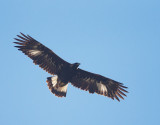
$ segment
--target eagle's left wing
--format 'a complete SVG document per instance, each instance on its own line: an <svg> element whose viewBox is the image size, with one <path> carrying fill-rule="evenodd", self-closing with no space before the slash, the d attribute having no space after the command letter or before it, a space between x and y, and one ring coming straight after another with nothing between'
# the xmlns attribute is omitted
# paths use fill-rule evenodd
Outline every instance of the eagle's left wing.
<svg viewBox="0 0 160 125"><path fill-rule="evenodd" d="M124 84L115 81L111 79L104 77L100 75L88 72L81 69L77 69L77 71L71 81L70 81L73 86L77 87L90 92L90 93L94 93L95 92L102 95L107 96L113 99L115 98L116 99L120 102L119 97L122 99L125 99L122 97L127 95L123 93L126 92L126 93L128 92L124 89L128 88L122 85Z"/></svg>
<svg viewBox="0 0 160 125"><path fill-rule="evenodd" d="M49 73L53 75L58 75L60 74L63 67L69 67L70 65L71 64L61 58L57 55L51 50L36 40L30 36L28 35L24 35L22 32L21 35L16 35L19 37L14 39L18 41L19 42L13 42L15 43L19 45L20 46L14 46L20 49L17 49L23 52L23 53L32 59L34 63Z"/></svg>

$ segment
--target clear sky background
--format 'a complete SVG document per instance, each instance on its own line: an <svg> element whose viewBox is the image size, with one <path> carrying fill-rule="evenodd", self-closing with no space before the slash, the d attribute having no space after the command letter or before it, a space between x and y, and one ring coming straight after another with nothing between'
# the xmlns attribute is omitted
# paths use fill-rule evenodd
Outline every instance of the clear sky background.
<svg viewBox="0 0 160 125"><path fill-rule="evenodd" d="M0 124L3 125L90 125L88 124L97 125L160 125L160 35L160 0L0 0L0 42L1 47L0 51L1 55L0 62L0 76L1 80L0 87ZM120 102L112 100L106 97L100 95L94 94L93 95L69 85L66 98L59 98L53 95L47 87L46 78L52 76L34 65L30 59L15 48L14 47L13 40L20 31L30 35L51 49L61 57L71 63L77 62L81 63L80 68L84 69L91 72L95 72L118 81L129 87L127 97Z"/></svg>

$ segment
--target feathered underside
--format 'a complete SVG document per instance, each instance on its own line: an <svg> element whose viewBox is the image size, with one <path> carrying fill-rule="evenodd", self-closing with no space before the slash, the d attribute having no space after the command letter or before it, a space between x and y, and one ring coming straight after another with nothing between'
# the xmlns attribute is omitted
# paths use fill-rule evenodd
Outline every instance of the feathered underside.
<svg viewBox="0 0 160 125"><path fill-rule="evenodd" d="M69 82L74 86L90 92L91 93L97 93L108 97L120 101L119 98L124 99L123 95L124 96L126 96L127 90L126 92L127 86L126 88L123 84L97 74L92 73L79 69L74 69L75 71L72 70L72 65L64 60L58 56L52 51L39 42L35 40L35 39L28 35L24 35L22 32L21 35L16 35L19 37L14 39L18 41L19 42L13 42L15 43L19 45L20 46L14 46L16 47L26 55L32 59L34 63L49 73L53 75L57 75L57 77L48 77L47 81L49 89L50 89L52 93L59 97L65 97L66 95L68 83ZM68 79L68 82L62 83L64 82L58 82L57 78L60 81L67 81ZM65 77L72 76L70 79ZM71 73L73 75L67 75Z"/></svg>
<svg viewBox="0 0 160 125"><path fill-rule="evenodd" d="M72 85L79 88L83 90L89 91L91 93L95 93L103 95L113 99L113 100L116 99L119 101L120 101L119 98L124 99L124 98L122 97L127 95L124 93L129 93L124 89L127 89L127 87L126 87L121 83L117 82L113 80L102 76L97 74L92 73L79 69L78 69L76 73L70 82L71 82Z"/></svg>

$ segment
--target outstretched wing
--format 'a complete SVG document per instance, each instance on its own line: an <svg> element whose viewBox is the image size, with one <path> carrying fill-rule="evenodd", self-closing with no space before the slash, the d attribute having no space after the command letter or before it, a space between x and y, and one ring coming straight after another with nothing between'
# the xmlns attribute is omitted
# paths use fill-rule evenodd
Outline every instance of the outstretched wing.
<svg viewBox="0 0 160 125"><path fill-rule="evenodd" d="M77 71L71 81L70 81L73 86L77 87L90 92L90 93L94 93L95 92L102 95L107 96L113 99L115 98L116 99L120 102L119 97L122 99L124 99L123 96L127 96L123 93L127 92L126 93L128 92L124 89L128 88L122 85L124 84L115 81L111 79L104 77L100 75L88 72L81 69L77 69Z"/></svg>
<svg viewBox="0 0 160 125"><path fill-rule="evenodd" d="M24 35L22 32L21 35L16 35L20 38L15 38L15 40L19 41L17 42L13 42L19 45L21 46L14 46L20 49L17 49L23 52L23 53L32 59L34 63L38 65L43 69L47 71L49 73L53 75L56 74L58 75L62 68L66 66L69 66L70 64L62 59L58 56L52 51L48 48L44 46L44 45L40 43L30 36L28 35Z"/></svg>

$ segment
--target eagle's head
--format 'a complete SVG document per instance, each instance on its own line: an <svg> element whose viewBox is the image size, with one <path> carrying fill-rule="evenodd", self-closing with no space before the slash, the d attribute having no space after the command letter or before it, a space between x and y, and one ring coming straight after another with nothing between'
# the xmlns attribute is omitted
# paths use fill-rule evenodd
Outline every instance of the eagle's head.
<svg viewBox="0 0 160 125"><path fill-rule="evenodd" d="M76 70L79 66L81 64L79 63L74 63L73 66Z"/></svg>

